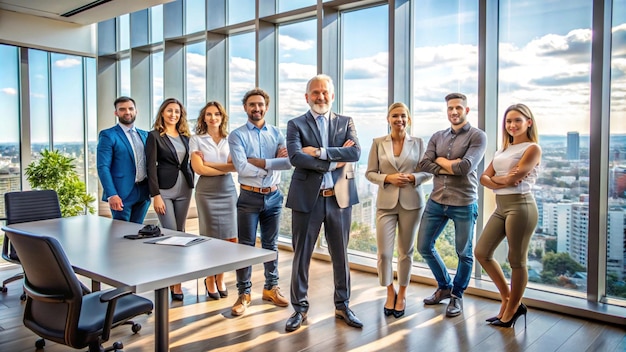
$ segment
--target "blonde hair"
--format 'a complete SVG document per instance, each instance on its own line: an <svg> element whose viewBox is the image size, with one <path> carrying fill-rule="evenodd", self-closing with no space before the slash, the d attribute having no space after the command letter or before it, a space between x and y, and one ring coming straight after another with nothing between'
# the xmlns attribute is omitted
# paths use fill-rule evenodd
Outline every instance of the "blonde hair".
<svg viewBox="0 0 626 352"><path fill-rule="evenodd" d="M506 128L506 117L509 112L513 111L517 111L527 119L532 120L531 126L527 130L527 136L531 142L538 143L539 139L536 121L532 112L526 105L519 103L510 106L505 110L502 125L503 145L503 149L506 149L513 141L513 137L508 132Z"/></svg>
<svg viewBox="0 0 626 352"><path fill-rule="evenodd" d="M166 130L163 115L163 113L168 105L173 103L179 105L181 111L181 115L179 120L176 125L176 129L179 134L186 136L190 136L190 131L188 125L187 117L187 113L182 103L178 100L174 98L169 98L164 100L159 109L155 120L153 128L159 132L161 136L165 134Z"/></svg>
<svg viewBox="0 0 626 352"><path fill-rule="evenodd" d="M208 133L208 126L205 119L206 110L211 106L215 106L218 110L222 117L222 119L219 128L219 133L222 138L226 138L228 134L228 115L225 110L222 104L217 101L209 101L201 110L198 117L195 129L195 133L199 135Z"/></svg>
<svg viewBox="0 0 626 352"><path fill-rule="evenodd" d="M401 108L405 110L408 118L408 122L410 126L412 121L412 120L410 111L406 104L405 104L401 102L395 102L389 106L387 114L387 120L389 119L391 111L397 108Z"/></svg>

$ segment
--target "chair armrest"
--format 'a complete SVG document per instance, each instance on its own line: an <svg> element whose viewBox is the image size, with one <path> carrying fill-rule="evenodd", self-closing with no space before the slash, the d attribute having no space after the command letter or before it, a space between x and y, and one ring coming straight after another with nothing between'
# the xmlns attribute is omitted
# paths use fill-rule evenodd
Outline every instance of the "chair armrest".
<svg viewBox="0 0 626 352"><path fill-rule="evenodd" d="M39 301L51 303L62 303L67 301L67 297L63 295L44 294L34 291L29 285L25 279L24 286L24 290L28 296L32 297Z"/></svg>
<svg viewBox="0 0 626 352"><path fill-rule="evenodd" d="M106 314L102 331L102 340L105 341L109 340L110 332L112 327L116 304L117 300L122 297L134 293L129 287L125 286L108 291L104 292L100 297L100 302L108 302Z"/></svg>
<svg viewBox="0 0 626 352"><path fill-rule="evenodd" d="M100 301L103 302L107 302L119 299L121 297L134 292L127 286L123 286L125 287L122 287L107 291L100 296Z"/></svg>

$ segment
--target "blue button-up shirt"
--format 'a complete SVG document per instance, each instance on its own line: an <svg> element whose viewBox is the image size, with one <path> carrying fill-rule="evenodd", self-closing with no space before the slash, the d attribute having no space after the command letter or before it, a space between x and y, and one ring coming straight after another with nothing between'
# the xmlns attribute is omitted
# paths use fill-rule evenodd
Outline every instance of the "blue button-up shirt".
<svg viewBox="0 0 626 352"><path fill-rule="evenodd" d="M276 185L280 182L280 174L279 170L287 170L292 168L288 157L280 158L276 157L278 150L286 146L285 139L279 129L274 126L266 124L260 129L249 121L247 123L231 132L228 139L231 157L234 166L238 173L238 183L256 187L270 187ZM265 159L265 169L254 166L247 161L248 157Z"/></svg>

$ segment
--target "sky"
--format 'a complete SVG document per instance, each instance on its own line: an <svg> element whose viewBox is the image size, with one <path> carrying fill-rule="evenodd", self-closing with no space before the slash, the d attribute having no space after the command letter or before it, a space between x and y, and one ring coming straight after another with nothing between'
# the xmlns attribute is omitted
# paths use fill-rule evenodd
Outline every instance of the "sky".
<svg viewBox="0 0 626 352"><path fill-rule="evenodd" d="M591 34L591 0L542 0L514 1L501 1L499 55L499 110L503 111L510 104L520 102L527 104L535 114L541 134L565 135L569 131L579 131L582 135L589 134L589 93ZM477 116L477 70L478 60L477 1L449 0L421 0L415 11L414 82L412 109L415 135L426 136L448 126L443 98L448 92L461 91L468 95L471 122L475 124ZM334 110L354 116L362 141L386 133L387 84L389 72L388 61L387 4L344 13L342 17L343 49L341 53L343 61L342 104L335 104ZM279 29L279 97L273 97L272 104L278 104L279 124L286 125L287 120L307 111L304 95L306 81L316 73L316 23L310 20L298 23L281 25ZM72 139L83 128L75 116L83 107L77 105L76 96L82 95L82 61L77 56L53 54L49 74L52 78L52 110L54 117L55 139ZM240 100L243 92L254 87L255 64L254 51L254 32L233 35L229 41L229 112L233 129L245 121ZM626 133L626 0L616 0L613 33L611 133ZM186 60L189 118L195 118L204 101L205 48L203 43L188 47ZM0 102L6 109L7 116L17 116L17 60L14 47L0 46ZM230 11L229 24L249 20L254 16L254 0L230 0L237 5L237 11ZM33 75L31 79L31 110L44 114L50 108L36 103L47 99L38 77ZM0 142L17 141L19 128L15 119L9 119L0 130ZM315 4L315 0L281 0L278 7L281 12ZM154 100L164 99L162 71L154 70ZM188 9L190 16L186 26L189 32L202 27L204 19ZM46 138L47 125L42 120L39 130L33 125L34 138ZM158 20L163 18L162 8L154 8L152 15ZM129 90L129 83L122 79L122 91ZM155 65L162 64L162 55L154 57ZM154 40L159 40L158 31L155 27L152 32ZM124 64L123 73L128 71L130 65ZM201 0L191 0L190 6ZM127 39L120 42L127 46Z"/></svg>

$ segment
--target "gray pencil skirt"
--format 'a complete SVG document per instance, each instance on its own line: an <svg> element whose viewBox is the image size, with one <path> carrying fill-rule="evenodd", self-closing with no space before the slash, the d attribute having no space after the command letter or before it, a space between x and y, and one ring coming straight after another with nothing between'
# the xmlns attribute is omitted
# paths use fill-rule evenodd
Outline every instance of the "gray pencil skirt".
<svg viewBox="0 0 626 352"><path fill-rule="evenodd" d="M200 235L221 239L231 239L237 237L237 219L236 211L237 195L234 183L230 172L229 174L218 176L201 176L196 185L195 196L199 222L199 231Z"/></svg>

